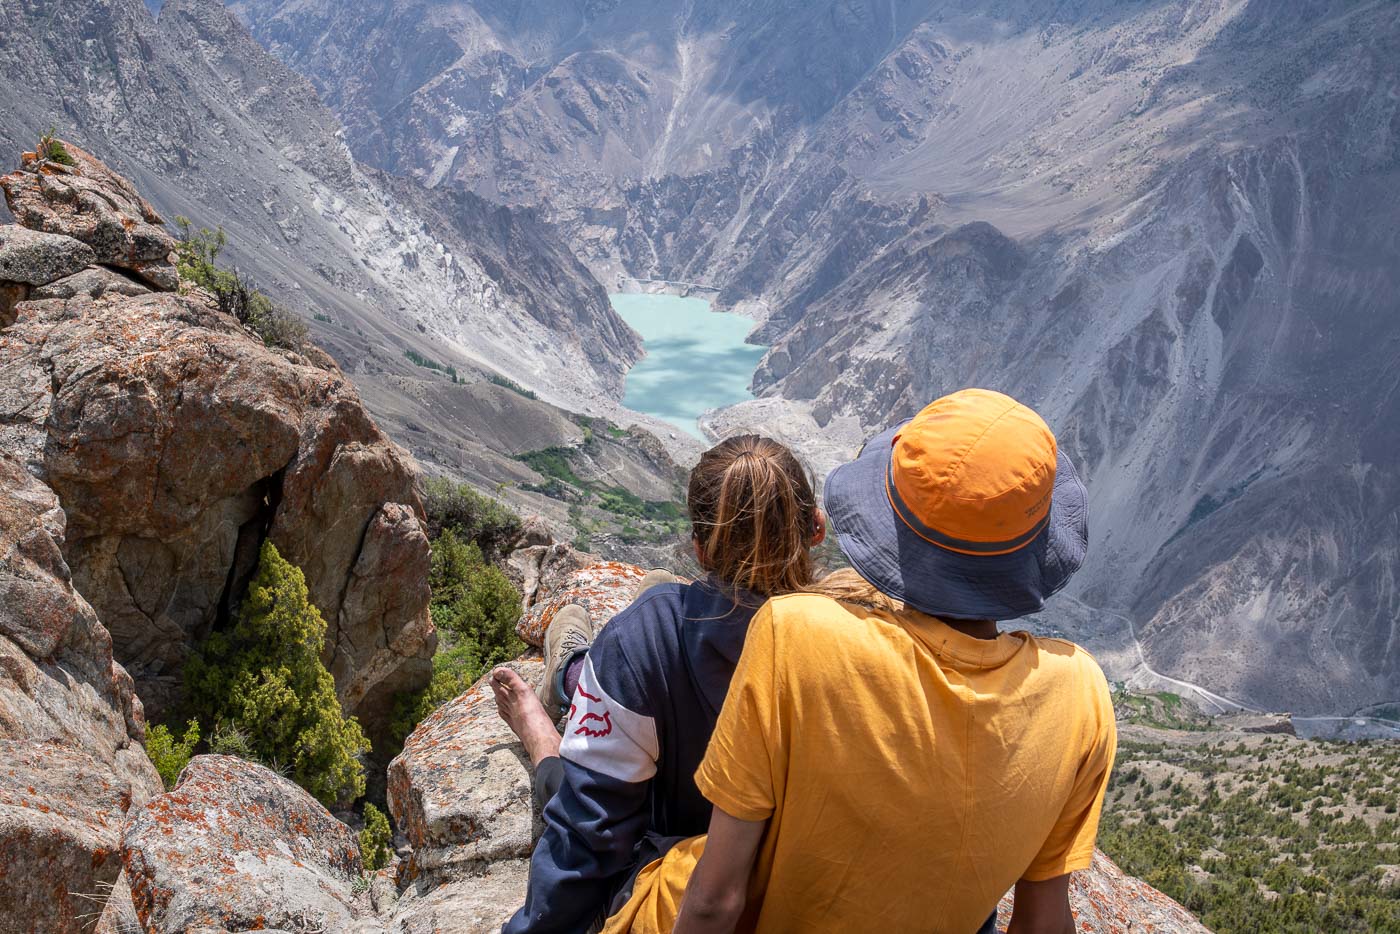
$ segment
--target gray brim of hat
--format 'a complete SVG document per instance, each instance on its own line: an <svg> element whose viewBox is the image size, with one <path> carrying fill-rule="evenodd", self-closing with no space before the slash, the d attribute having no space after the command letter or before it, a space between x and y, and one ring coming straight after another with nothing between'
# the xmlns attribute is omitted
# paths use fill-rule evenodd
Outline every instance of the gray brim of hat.
<svg viewBox="0 0 1400 934"><path fill-rule="evenodd" d="M856 460L840 466L828 476L823 497L830 525L837 534L839 545L855 570L884 593L930 615L972 619L1008 620L1039 611L1049 597L1061 589L1083 563L1087 550L1087 493L1070 460L1060 451L1049 521L1043 531L1025 547L1009 554L989 556L960 554L933 544L916 534L899 518L887 496L885 484L892 454L892 440L900 429L895 427L871 439Z"/></svg>

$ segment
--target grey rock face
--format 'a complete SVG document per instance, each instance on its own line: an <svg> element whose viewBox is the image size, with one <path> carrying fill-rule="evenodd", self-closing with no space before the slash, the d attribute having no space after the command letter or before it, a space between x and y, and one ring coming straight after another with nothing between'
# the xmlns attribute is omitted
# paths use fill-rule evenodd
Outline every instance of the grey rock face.
<svg viewBox="0 0 1400 934"><path fill-rule="evenodd" d="M123 835L122 858L137 915L147 933L180 934L201 926L222 930L272 929L350 931L357 917L352 886L363 870L355 834L297 785L265 768L231 756L198 756L185 768L175 789L148 802L134 814Z"/></svg>
<svg viewBox="0 0 1400 934"><path fill-rule="evenodd" d="M261 541L269 536L286 558L304 569L311 598L328 622L326 657L346 709L360 715L372 738L382 742L390 707L381 692L412 688L424 682L436 638L427 611L428 544L421 525L413 466L405 454L380 433L340 372L265 347L230 319L193 298L152 294L113 301L79 298L30 302L0 343L0 437L58 492L70 524L65 550L77 584L112 632L117 656L133 670L146 703L162 717L179 695L182 661L218 621L226 619L252 572Z"/></svg>
<svg viewBox="0 0 1400 934"><path fill-rule="evenodd" d="M30 162L17 171L0 178L7 205L19 223L28 228L66 235L89 245L99 262L127 269L157 289L172 292L180 284L173 257L176 241L163 229L163 221L130 183L75 145L65 145L75 166L69 166L48 162Z"/></svg>
<svg viewBox="0 0 1400 934"><path fill-rule="evenodd" d="M133 296L150 293L152 289L107 267L93 266L74 274L33 289L28 297L36 301L46 299L68 299L81 296L95 299L104 295L123 296ZM2 232L8 228L0 228Z"/></svg>
<svg viewBox="0 0 1400 934"><path fill-rule="evenodd" d="M0 279L7 284L25 284L31 286L43 286L81 271L96 260L95 252L85 244L69 236L12 226L0 226Z"/></svg>

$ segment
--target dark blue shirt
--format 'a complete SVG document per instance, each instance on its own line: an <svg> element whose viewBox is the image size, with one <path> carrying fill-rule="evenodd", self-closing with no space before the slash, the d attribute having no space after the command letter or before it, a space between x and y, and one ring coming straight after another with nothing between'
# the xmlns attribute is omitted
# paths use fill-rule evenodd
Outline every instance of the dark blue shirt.
<svg viewBox="0 0 1400 934"><path fill-rule="evenodd" d="M652 588L608 623L590 649L572 704L561 748L565 781L544 811L544 832L533 853L526 904L502 929L506 932L583 932L606 911L611 899L636 867L638 846L649 832L662 836L692 836L707 832L712 806L697 790L693 777L705 753L759 599L736 602L709 581L689 585L671 584Z"/></svg>

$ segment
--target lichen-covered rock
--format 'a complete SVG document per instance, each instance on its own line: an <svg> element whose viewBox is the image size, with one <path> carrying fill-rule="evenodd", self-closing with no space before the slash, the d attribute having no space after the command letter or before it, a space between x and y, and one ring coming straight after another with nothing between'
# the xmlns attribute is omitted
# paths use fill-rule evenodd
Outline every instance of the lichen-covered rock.
<svg viewBox="0 0 1400 934"><path fill-rule="evenodd" d="M472 867L453 882L424 889L410 888L400 899L389 927L392 934L495 934L523 902L529 871L528 858L498 860Z"/></svg>
<svg viewBox="0 0 1400 934"><path fill-rule="evenodd" d="M504 570L522 595L523 609L528 611L546 597L575 572L599 563L601 558L575 550L569 543L550 543L539 545L528 545L516 549L507 557Z"/></svg>
<svg viewBox="0 0 1400 934"><path fill-rule="evenodd" d="M29 229L14 225L1 225L0 230L0 281L38 286L43 286L77 273L96 261L95 253L89 246L69 236Z"/></svg>
<svg viewBox="0 0 1400 934"><path fill-rule="evenodd" d="M119 873L120 832L125 813L160 791L160 780L140 745L145 727L141 706L133 694L131 680L113 660L110 638L85 600L74 589L63 557L64 515L54 494L7 454L0 451L0 907L0 930L60 934L88 929L82 920L101 911L103 897Z"/></svg>
<svg viewBox="0 0 1400 934"><path fill-rule="evenodd" d="M38 300L53 298L65 299L81 296L97 298L105 294L131 296L150 293L150 288L112 269L102 266L92 266L76 273L35 288L29 294L29 299Z"/></svg>
<svg viewBox="0 0 1400 934"><path fill-rule="evenodd" d="M199 756L186 767L175 789L146 803L130 820L123 838L122 858L136 911L147 934L182 934L200 926L236 930L287 928L293 930L348 931L364 918L352 891L363 870L355 834L297 785L264 767L228 756Z"/></svg>
<svg viewBox="0 0 1400 934"><path fill-rule="evenodd" d="M182 663L216 623L226 619L255 567L259 546L267 537L305 573L310 596L328 622L325 659L348 711L359 716L372 740L384 743L392 693L426 684L436 637L427 610L429 553L411 460L381 433L340 371L264 345L199 297L155 294L25 302L14 324L0 334L0 447L14 452L57 493L69 520L66 553L76 584L111 632L119 659L130 669L153 716L161 719L180 696Z"/></svg>
<svg viewBox="0 0 1400 934"><path fill-rule="evenodd" d="M120 870L120 834L124 815L131 806L130 788L113 780L112 769L88 754L48 743L0 740L0 903L7 913L0 921L0 931L52 932L85 930L84 918L102 909L104 884L114 882Z"/></svg>
<svg viewBox="0 0 1400 934"><path fill-rule="evenodd" d="M113 885L91 934L139 934L141 927L132 899L129 885L123 869Z"/></svg>
<svg viewBox="0 0 1400 934"><path fill-rule="evenodd" d="M522 747L498 715L491 687L485 677L467 692L437 710L417 727L389 768L388 803L397 827L414 850L403 870L405 880L423 888L483 863L527 857L532 850L536 819L532 806L530 769ZM537 656L510 663L529 683L536 683L542 677L543 663Z"/></svg>
<svg viewBox="0 0 1400 934"><path fill-rule="evenodd" d="M1070 900L1078 931L1096 934L1209 934L1209 930L1202 925L1181 905L1166 895L1143 882L1127 875L1106 855L1096 849L1091 869L1071 875ZM1008 893L998 907L998 928L1003 931L1009 923L1014 900L1012 893Z"/></svg>
<svg viewBox="0 0 1400 934"><path fill-rule="evenodd" d="M517 632L526 643L536 646L542 645L544 635L558 610L572 602L583 606L593 620L608 620L630 602L633 590L646 572L634 566L617 562L600 562L572 573L525 613L517 625Z"/></svg>
<svg viewBox="0 0 1400 934"><path fill-rule="evenodd" d="M71 167L47 161L30 162L0 179L8 207L20 224L37 231L66 235L90 246L97 262L128 269L157 289L171 292L180 286L173 258L176 241L163 227L163 221L130 182L81 149L71 144L64 144L76 164Z"/></svg>

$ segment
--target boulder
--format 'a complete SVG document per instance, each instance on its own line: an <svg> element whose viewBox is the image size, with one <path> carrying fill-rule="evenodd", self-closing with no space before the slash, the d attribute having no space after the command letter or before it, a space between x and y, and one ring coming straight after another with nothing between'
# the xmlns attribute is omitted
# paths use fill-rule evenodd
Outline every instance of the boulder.
<svg viewBox="0 0 1400 934"><path fill-rule="evenodd" d="M15 322L0 335L0 447L13 452L57 493L69 520L65 553L76 583L112 634L118 659L130 669L153 716L161 720L180 696L182 663L213 627L226 621L252 572L262 540L270 538L285 558L304 570L310 595L328 623L325 659L348 712L359 716L373 742L386 744L391 693L425 685L436 640L427 608L429 552L411 459L377 429L348 381L333 364L317 366L301 355L270 349L201 297L154 294L25 302Z"/></svg>
<svg viewBox="0 0 1400 934"><path fill-rule="evenodd" d="M0 229L0 281L35 286L43 286L79 272L96 261L96 255L89 246L69 236L29 229L14 225L2 225Z"/></svg>
<svg viewBox="0 0 1400 934"><path fill-rule="evenodd" d="M358 906L354 890L363 873L356 835L301 788L267 768L230 756L199 756L186 767L174 790L148 801L130 820L123 838L122 859L137 915L146 934L178 934L202 927L236 930L287 928L291 930L349 931L372 923L372 913Z"/></svg>
<svg viewBox="0 0 1400 934"><path fill-rule="evenodd" d="M532 850L538 816L533 811L529 763L520 744L500 717L486 676L467 692L437 710L418 725L388 769L388 804L396 826L412 848L412 856L402 868L401 879L422 893L441 881L471 874L481 866L504 860L527 858ZM519 659L510 665L530 683L537 683L543 674L543 661L536 656Z"/></svg>
<svg viewBox="0 0 1400 934"><path fill-rule="evenodd" d="M79 272L31 290L28 298L35 300L55 298L67 299L79 296L98 298L105 294L131 296L149 293L151 289L137 281L112 269L102 266L91 266Z"/></svg>
<svg viewBox="0 0 1400 934"><path fill-rule="evenodd" d="M62 554L65 520L57 497L8 454L0 451L0 907L0 931L74 932L89 929L118 875L121 824L127 812L161 790L159 777L143 751L144 715L125 671L113 661L110 637L86 601L74 589Z"/></svg>
<svg viewBox="0 0 1400 934"><path fill-rule="evenodd" d="M645 573L637 567L619 562L608 561L594 564L571 573L547 592L548 596L539 600L523 614L517 626L517 632L528 645L541 646L545 632L560 608L573 602L583 606L593 620L608 620L629 603L634 589Z"/></svg>
<svg viewBox="0 0 1400 934"><path fill-rule="evenodd" d="M525 548L536 546L547 546L555 544L555 538L548 522L544 517L537 514L532 514L522 519L518 547Z"/></svg>
<svg viewBox="0 0 1400 934"><path fill-rule="evenodd" d="M528 879L529 863L527 858L499 860L475 866L453 882L429 888L411 888L401 896L388 929L393 934L495 934L523 902Z"/></svg>
<svg viewBox="0 0 1400 934"><path fill-rule="evenodd" d="M1071 875L1070 900L1078 931L1100 934L1209 934L1208 930L1179 903L1144 882L1127 875L1106 855L1096 849L1091 868ZM998 930L1006 930L1014 903L1013 893L1008 892L998 907Z"/></svg>
<svg viewBox="0 0 1400 934"><path fill-rule="evenodd" d="M91 247L96 262L127 269L158 290L174 291L180 284L173 257L176 241L164 228L162 219L129 182L82 149L67 143L63 144L76 164L71 167L48 161L32 161L0 179L6 202L18 223L33 230L66 235Z"/></svg>
<svg viewBox="0 0 1400 934"><path fill-rule="evenodd" d="M517 548L507 557L504 570L522 595L522 609L528 610L545 597L574 572L598 563L602 559L576 550L568 542Z"/></svg>

